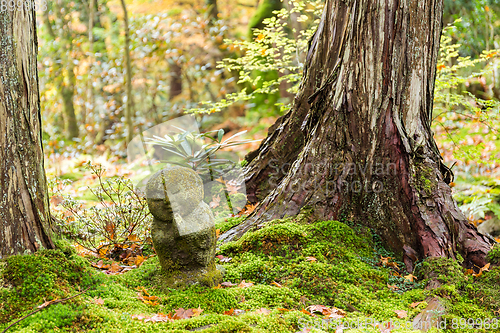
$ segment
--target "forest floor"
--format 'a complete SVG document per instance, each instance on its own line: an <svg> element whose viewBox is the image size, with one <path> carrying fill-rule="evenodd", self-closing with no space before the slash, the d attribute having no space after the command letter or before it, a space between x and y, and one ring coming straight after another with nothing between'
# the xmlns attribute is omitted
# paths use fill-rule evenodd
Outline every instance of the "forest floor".
<svg viewBox="0 0 500 333"><path fill-rule="evenodd" d="M423 322L437 322L449 332L498 332L500 317L500 267L485 268L479 274L465 271L456 261L445 259L429 259L418 264L413 275L405 272L403 263L394 260L395 256L384 249L368 228L335 221L313 221L306 211L296 217L268 222L259 229L248 233L238 241L222 245L215 259L225 273L223 283L216 286L199 285L175 289L165 287L157 258L154 254L135 268L124 273L117 270L110 261L97 262L99 258L78 255L69 242L58 240L59 250L44 250L30 256L14 256L0 262L0 330L35 310L40 310L11 327L8 332L193 332L412 332L423 311L428 310ZM240 222L242 217L218 220L217 226L222 232ZM500 247L496 246L490 259L499 262ZM341 323L356 329L340 328ZM79 295L63 302L58 301L75 295ZM433 327L429 332L443 331Z"/></svg>
<svg viewBox="0 0 500 333"><path fill-rule="evenodd" d="M133 257L133 266L94 255L63 239L56 239L59 250L44 250L30 256L13 256L0 262L0 332L20 318L27 317L10 328L8 332L226 332L412 332L414 328L436 323L445 329L432 328L429 332L500 332L500 267L494 265L467 271L456 261L445 259L430 259L418 263L413 274L406 272L403 263L396 260L397 255L385 250L379 239L367 228L344 221L315 221L305 210L297 217L267 222L257 230L247 233L240 240L221 245L215 261L224 272L223 283L213 286L200 285L174 289L166 287L154 249L146 244L140 256ZM106 170L106 178L126 177L134 182L144 175L144 165L133 165L103 153L100 158L82 155L78 157L48 156L48 180L57 178L67 181L63 187L51 181L51 212L56 215L65 215L65 209L61 203L63 194L84 202L84 208L101 205L89 190L97 186L97 177L84 166L90 158L94 164L101 163ZM500 196L498 169L492 169L489 173L460 178L454 190L461 194L464 203L478 193L495 200ZM219 214L216 225L219 235L240 222L244 217L229 217ZM500 248L498 244L490 253L490 262L499 264ZM217 211L217 201L212 201L210 206ZM244 146L242 152L256 149ZM446 155L444 160L449 164L451 157Z"/></svg>

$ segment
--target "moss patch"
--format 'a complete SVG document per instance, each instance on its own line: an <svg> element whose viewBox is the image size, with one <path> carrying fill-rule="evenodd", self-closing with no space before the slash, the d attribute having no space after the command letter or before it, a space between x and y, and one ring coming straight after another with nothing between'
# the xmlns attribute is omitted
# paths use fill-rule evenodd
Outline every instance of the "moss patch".
<svg viewBox="0 0 500 333"><path fill-rule="evenodd" d="M121 275L110 276L91 268L85 259L75 256L72 250L41 251L32 256L16 256L0 261L0 298L1 330L45 301L74 295L87 286L92 286L88 292L70 301L51 306L24 320L12 328L12 332L46 332L69 331L108 332L189 332L196 329L205 332L300 332L307 324L310 328L321 327L321 317L311 317L301 311L309 306L318 304L340 308L348 313L345 320L352 323L370 320L405 322L397 317L395 310L407 310L408 320L412 320L427 306L426 299L438 296L448 309L443 317L450 325L446 332L490 332L495 331L463 328L453 330L450 324L463 318L485 319L494 317L500 306L500 267L494 267L480 276L465 275L464 270L458 263L450 259L430 258L417 265L416 275L420 283L410 282L401 277L409 273L400 270L401 276L394 276L395 271L380 264L380 255L391 256L367 229L355 229L337 221L312 221L295 217L271 221L260 229L248 233L238 241L222 245L217 262L227 271L223 281L239 284L242 280L254 282L252 286L212 287L197 285L174 289L165 285L157 256L148 259L138 268ZM152 316L159 313L173 313L180 308L190 309L199 307L203 310L200 316L169 322L145 322L134 319L133 315ZM146 294L157 297L158 301L148 304L139 298ZM432 290L423 289L432 280L439 281L439 287ZM381 332L377 327L348 332ZM262 313L261 308L271 310L268 314ZM401 329L392 332L414 332ZM415 302L423 302L416 306L409 306ZM318 328L310 332L325 332Z"/></svg>

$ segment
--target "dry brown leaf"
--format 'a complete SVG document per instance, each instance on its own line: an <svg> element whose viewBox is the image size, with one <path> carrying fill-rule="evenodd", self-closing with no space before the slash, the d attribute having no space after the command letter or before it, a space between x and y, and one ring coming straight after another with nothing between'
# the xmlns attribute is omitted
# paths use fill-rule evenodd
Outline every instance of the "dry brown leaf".
<svg viewBox="0 0 500 333"><path fill-rule="evenodd" d="M50 198L50 203L54 205L55 206L57 206L64 201L63 197L59 195L55 195Z"/></svg>
<svg viewBox="0 0 500 333"><path fill-rule="evenodd" d="M180 308L175 310L175 314L172 317L172 319L176 320L181 319L187 319L191 318L194 314L194 313L193 309L188 309L186 310L182 308Z"/></svg>
<svg viewBox="0 0 500 333"><path fill-rule="evenodd" d="M280 288L282 287L282 285L275 281L274 281L270 284L275 286L277 287Z"/></svg>
<svg viewBox="0 0 500 333"><path fill-rule="evenodd" d="M403 318L407 318L408 314L407 316L407 311L401 310L395 310L394 312L396 313L398 318L402 319Z"/></svg>
<svg viewBox="0 0 500 333"><path fill-rule="evenodd" d="M113 275L119 274L122 270L123 268L116 262L112 262L111 267L106 271L105 272L106 274ZM103 267L104 269L104 266Z"/></svg>
<svg viewBox="0 0 500 333"><path fill-rule="evenodd" d="M316 262L317 260L315 257L309 256L307 258L306 256L306 261L312 262Z"/></svg>
<svg viewBox="0 0 500 333"><path fill-rule="evenodd" d="M246 280L242 280L238 286L238 287L242 288L246 288L250 287L254 285L254 283L250 281L246 282L244 281Z"/></svg>
<svg viewBox="0 0 500 333"><path fill-rule="evenodd" d="M414 302L410 304L411 309L412 308L415 308L419 305L423 303L424 303L424 301L420 301L418 302Z"/></svg>
<svg viewBox="0 0 500 333"><path fill-rule="evenodd" d="M104 300L100 297L99 298L95 297L94 298L92 301L94 304L102 305L104 304Z"/></svg>
<svg viewBox="0 0 500 333"><path fill-rule="evenodd" d="M271 313L271 310L265 308L261 308L255 311L257 312L255 313L267 315Z"/></svg>
<svg viewBox="0 0 500 333"><path fill-rule="evenodd" d="M490 263L487 264L481 268L480 269L478 273L476 274L477 273L473 273L471 274L475 277L478 277L482 275L483 272L488 271L489 271Z"/></svg>
<svg viewBox="0 0 500 333"><path fill-rule="evenodd" d="M415 282L413 281L417 280L417 277L410 273L409 275L404 276L405 279L411 282Z"/></svg>
<svg viewBox="0 0 500 333"><path fill-rule="evenodd" d="M384 267L385 266L389 264L389 259L392 259L392 257L385 257L381 256L380 259L380 265L381 263Z"/></svg>
<svg viewBox="0 0 500 333"><path fill-rule="evenodd" d="M200 315L203 311L200 306L198 308L194 309L192 309L193 313L192 317L196 317Z"/></svg>
<svg viewBox="0 0 500 333"><path fill-rule="evenodd" d="M223 287L233 287L238 285L231 282L222 282L220 285Z"/></svg>
<svg viewBox="0 0 500 333"><path fill-rule="evenodd" d="M234 308L231 308L231 309L227 311L223 311L225 312L222 314L227 315L228 315L232 316L234 313Z"/></svg>
<svg viewBox="0 0 500 333"><path fill-rule="evenodd" d="M214 197L212 201L209 204L210 208L215 208L219 206L220 204L221 199L219 195L216 196L218 197Z"/></svg>
<svg viewBox="0 0 500 333"><path fill-rule="evenodd" d="M168 315L160 314L156 314L152 316L142 315L143 314L139 315L132 315L132 318L135 319L146 322L154 322L152 323L159 322L172 322L173 320Z"/></svg>
<svg viewBox="0 0 500 333"><path fill-rule="evenodd" d="M301 312L310 316L316 317L314 316L316 315L314 315L305 309L303 309L299 312Z"/></svg>
<svg viewBox="0 0 500 333"><path fill-rule="evenodd" d="M312 305L306 308L312 313L317 312L323 314L325 313L323 312L329 312L330 310L329 308L323 305Z"/></svg>
<svg viewBox="0 0 500 333"><path fill-rule="evenodd" d="M136 257L135 258L134 262L135 266L140 267L145 260L145 257L144 257L140 255Z"/></svg>

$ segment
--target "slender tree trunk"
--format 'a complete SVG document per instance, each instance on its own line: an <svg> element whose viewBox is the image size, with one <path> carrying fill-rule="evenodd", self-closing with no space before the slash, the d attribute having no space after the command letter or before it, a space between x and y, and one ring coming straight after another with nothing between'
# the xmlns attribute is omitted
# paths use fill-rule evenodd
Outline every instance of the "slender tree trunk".
<svg viewBox="0 0 500 333"><path fill-rule="evenodd" d="M53 248L54 246L49 236L51 230L47 188L44 170L39 92L37 66L36 16L34 11L27 11L23 6L23 9L0 11L0 39L2 47L0 49L0 147L0 226L0 257L27 252L33 252L41 248Z"/></svg>
<svg viewBox="0 0 500 333"><path fill-rule="evenodd" d="M124 14L125 36L125 48L126 70L126 94L127 98L126 109L126 122L128 131L127 138L127 142L130 142L133 138L134 127L133 126L132 93L132 72L130 52L130 34L129 29L128 14L125 2L125 0L121 0L121 3Z"/></svg>
<svg viewBox="0 0 500 333"><path fill-rule="evenodd" d="M182 68L178 64L174 62L170 67L170 80L169 95L169 99L170 101L177 96L181 94L183 89L182 80Z"/></svg>
<svg viewBox="0 0 500 333"><path fill-rule="evenodd" d="M207 8L208 16L210 22L217 20L218 14L219 13L217 5L217 0L205 0L205 4Z"/></svg>
<svg viewBox="0 0 500 333"><path fill-rule="evenodd" d="M256 152L248 156L250 162L246 169L247 190L253 201L263 199L252 215L242 224L221 236L223 240L235 239L257 224L267 220L297 214L303 206L313 207L317 219L348 219L370 227L403 259L409 271L413 271L414 261L430 256L455 257L457 252L464 257L466 266L483 265L493 240L482 235L470 224L454 202L449 185L452 173L443 163L430 128L436 67L442 24L442 0L327 0L320 24L310 43L303 80L291 110L270 129L268 137Z"/></svg>
<svg viewBox="0 0 500 333"><path fill-rule="evenodd" d="M87 100L86 107L82 108L82 116L81 114L82 122L85 128L87 114L92 114L94 107L94 99L93 84L92 69L94 62L94 37L93 33L95 14L96 0L90 0L89 7L89 21L88 25L89 51L89 69L87 85Z"/></svg>
<svg viewBox="0 0 500 333"><path fill-rule="evenodd" d="M60 93L63 101L63 107L65 126L65 132L67 139L71 140L74 138L78 138L79 134L79 130L74 105L75 78L73 66L69 66L67 74L63 83L61 87Z"/></svg>

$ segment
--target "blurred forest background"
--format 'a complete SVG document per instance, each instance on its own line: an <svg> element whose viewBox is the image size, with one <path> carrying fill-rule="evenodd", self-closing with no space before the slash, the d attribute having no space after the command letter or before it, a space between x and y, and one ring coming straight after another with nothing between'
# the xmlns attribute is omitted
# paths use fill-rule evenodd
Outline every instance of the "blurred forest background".
<svg viewBox="0 0 500 333"><path fill-rule="evenodd" d="M246 129L245 141L231 147L238 155L243 166L245 155L259 146L256 140L265 138L269 127L281 115L287 112L300 82L309 41L319 21L324 1L260 0L188 0L176 2L169 0L55 0L47 2L47 9L38 11L39 67L45 161L50 185L52 212L59 220L62 228L88 250L103 251L102 244L89 242L89 233L119 243L118 234L125 239L147 239L147 227L140 236L134 228L124 236L117 230L124 227L119 217L123 206L145 211L144 201L119 196L131 189L128 182L150 171L144 161L127 161L127 142L146 129L187 113L194 113L202 132L218 130L218 143ZM458 203L471 221L496 237L500 237L500 136L499 132L500 68L500 0L445 0L444 26L435 95L433 130L446 164L455 172L454 191ZM221 193L208 193L207 201L220 217L226 217L231 213L219 207ZM101 209L115 207L115 223ZM142 224L147 218L147 212L134 217ZM93 228L81 229L91 219ZM103 254L109 255L112 247L105 247ZM247 205L243 212L250 212L253 206Z"/></svg>

